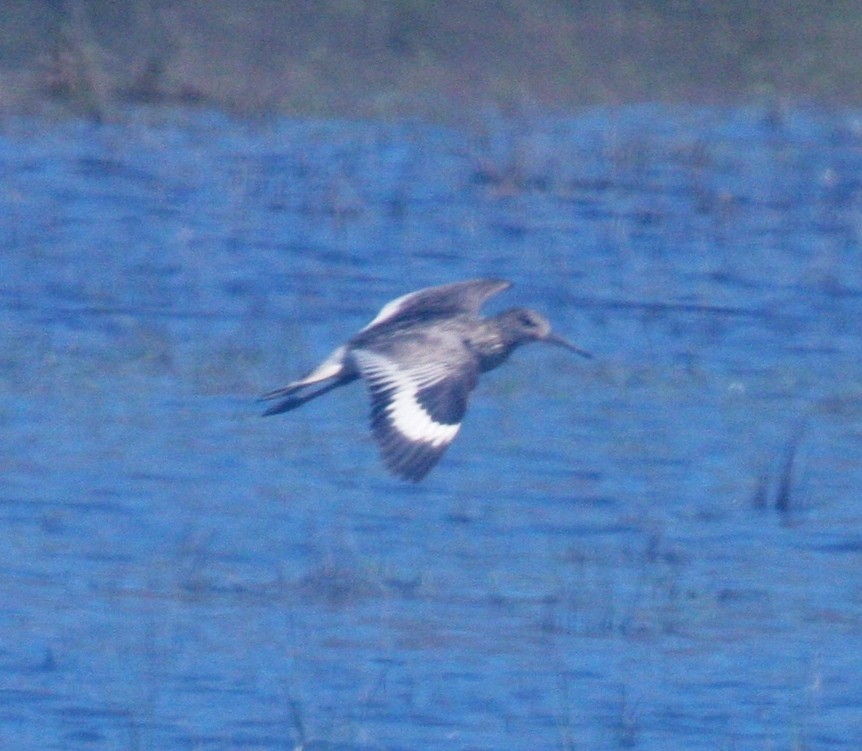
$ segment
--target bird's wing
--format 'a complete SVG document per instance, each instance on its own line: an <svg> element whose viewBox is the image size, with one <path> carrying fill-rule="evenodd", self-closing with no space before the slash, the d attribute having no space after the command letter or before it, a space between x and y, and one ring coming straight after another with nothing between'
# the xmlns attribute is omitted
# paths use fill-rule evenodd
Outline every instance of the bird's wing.
<svg viewBox="0 0 862 751"><path fill-rule="evenodd" d="M476 315L484 303L492 296L510 287L511 283L505 280L489 279L476 279L450 284L426 288L404 295L386 304L372 321L363 328L360 333L367 332L371 329L383 324L390 324L400 320L426 317L445 317L460 314Z"/></svg>
<svg viewBox="0 0 862 751"><path fill-rule="evenodd" d="M407 342L407 353L414 356L405 358L405 341L400 341L397 359L393 354L392 341L385 345L354 349L352 354L360 374L368 385L371 398L371 425L385 464L396 475L415 482L423 478L437 462L458 433L467 405L468 396L476 383L480 367L475 357L456 337L428 335Z"/></svg>

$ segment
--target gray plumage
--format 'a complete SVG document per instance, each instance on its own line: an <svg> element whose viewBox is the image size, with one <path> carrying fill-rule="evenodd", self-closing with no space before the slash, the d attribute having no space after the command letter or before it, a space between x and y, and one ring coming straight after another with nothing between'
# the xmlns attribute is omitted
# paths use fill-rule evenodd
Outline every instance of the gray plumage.
<svg viewBox="0 0 862 751"><path fill-rule="evenodd" d="M423 289L395 299L383 307L375 318L306 376L263 396L262 400L279 400L262 414L269 415L290 411L310 400L362 377L371 395L371 426L388 470L405 479L417 482L429 472L455 437L467 407L468 398L480 374L501 365L518 346L537 340L559 345L588 358L590 354L553 333L548 320L528 308L512 308L490 318L479 318L480 307L492 296L512 286L505 280L478 279Z"/></svg>

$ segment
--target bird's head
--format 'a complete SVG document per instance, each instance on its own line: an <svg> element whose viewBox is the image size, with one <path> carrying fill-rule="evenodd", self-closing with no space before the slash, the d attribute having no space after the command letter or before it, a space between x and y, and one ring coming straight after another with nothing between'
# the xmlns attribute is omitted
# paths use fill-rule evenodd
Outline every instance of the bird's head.
<svg viewBox="0 0 862 751"><path fill-rule="evenodd" d="M590 353L580 348L553 332L549 321L543 315L529 308L514 308L505 311L497 316L503 336L514 346L518 346L534 341L540 341L560 346L587 358L593 357Z"/></svg>

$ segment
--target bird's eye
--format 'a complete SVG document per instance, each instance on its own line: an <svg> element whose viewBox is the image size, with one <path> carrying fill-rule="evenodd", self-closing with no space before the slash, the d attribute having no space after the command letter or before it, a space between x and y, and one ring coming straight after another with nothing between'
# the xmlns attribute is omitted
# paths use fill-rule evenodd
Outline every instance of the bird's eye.
<svg viewBox="0 0 862 751"><path fill-rule="evenodd" d="M520 323L525 327L530 328L535 326L535 322L533 318L529 314L525 313L521 313L518 318Z"/></svg>

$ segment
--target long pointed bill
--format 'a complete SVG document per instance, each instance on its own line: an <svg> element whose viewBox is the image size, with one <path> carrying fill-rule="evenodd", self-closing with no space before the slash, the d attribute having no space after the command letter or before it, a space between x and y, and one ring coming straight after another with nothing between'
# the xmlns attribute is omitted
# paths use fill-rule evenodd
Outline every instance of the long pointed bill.
<svg viewBox="0 0 862 751"><path fill-rule="evenodd" d="M587 359L592 359L593 355L589 352L580 348L563 338L553 333L549 333L543 340L544 341L567 349Z"/></svg>

